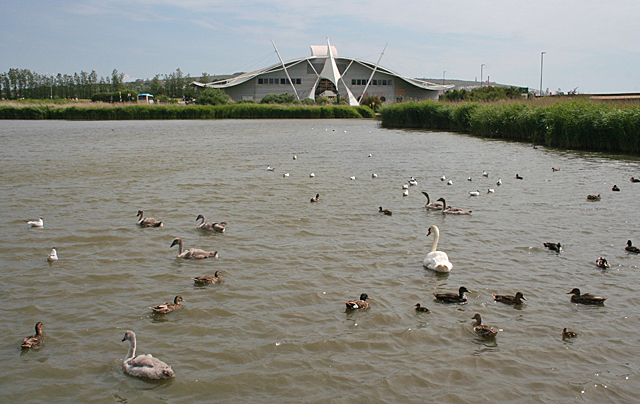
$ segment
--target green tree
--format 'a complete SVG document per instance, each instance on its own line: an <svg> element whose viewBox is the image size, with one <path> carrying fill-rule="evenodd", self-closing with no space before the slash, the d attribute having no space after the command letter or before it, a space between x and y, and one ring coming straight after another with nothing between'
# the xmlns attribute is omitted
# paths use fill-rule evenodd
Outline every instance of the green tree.
<svg viewBox="0 0 640 404"><path fill-rule="evenodd" d="M223 90L215 88L205 88L198 93L196 100L196 104L201 105L223 105L232 104L233 102L230 96L226 94Z"/></svg>

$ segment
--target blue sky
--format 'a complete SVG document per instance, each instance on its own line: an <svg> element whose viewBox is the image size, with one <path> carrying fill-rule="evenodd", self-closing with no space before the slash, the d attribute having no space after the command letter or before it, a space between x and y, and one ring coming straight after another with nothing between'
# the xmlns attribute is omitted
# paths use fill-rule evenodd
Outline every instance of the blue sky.
<svg viewBox="0 0 640 404"><path fill-rule="evenodd" d="M542 0L525 2L509 0L390 1L280 0L261 2L250 0L64 0L56 1L26 0L20 1L4 0L0 33L0 71L6 72L9 68L26 68L39 73L67 73L95 70L101 76L109 76L114 68L132 78L151 78L156 74L168 74L179 68L187 75L224 74L252 70L277 63L278 59L270 42L274 40L284 60L310 55L309 45L325 45L327 36L342 56L354 57L376 62L386 43L387 48L381 64L405 76L441 79L445 71L445 78L471 80L480 79L482 63L484 77L499 83L539 88L541 55L544 51L543 86L551 91L577 89L581 93L640 92L640 2L636 0L597 1L593 0L570 1Z"/></svg>

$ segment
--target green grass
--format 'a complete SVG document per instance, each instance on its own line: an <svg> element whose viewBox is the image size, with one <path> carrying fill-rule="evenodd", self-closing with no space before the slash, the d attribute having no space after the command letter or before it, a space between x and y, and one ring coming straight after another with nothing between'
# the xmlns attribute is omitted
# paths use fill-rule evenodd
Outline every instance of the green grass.
<svg viewBox="0 0 640 404"><path fill-rule="evenodd" d="M542 104L527 102L471 103L451 104L432 101L388 105L380 110L383 128L415 128L466 132L476 136L528 142L557 148L621 153L635 155L640 154L640 106L595 102L584 100Z"/></svg>

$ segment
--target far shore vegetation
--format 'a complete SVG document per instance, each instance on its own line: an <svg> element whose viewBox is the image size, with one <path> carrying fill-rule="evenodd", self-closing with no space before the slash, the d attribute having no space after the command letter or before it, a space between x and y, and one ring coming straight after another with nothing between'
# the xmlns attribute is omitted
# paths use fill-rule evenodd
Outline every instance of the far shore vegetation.
<svg viewBox="0 0 640 404"><path fill-rule="evenodd" d="M488 86L470 90L453 90L441 95L439 101L409 102L383 105L378 97L366 96L359 107L350 107L345 99L320 97L316 100L306 99L299 101L291 94L270 94L257 101L234 101L220 89L206 89L196 94L194 87L188 84L193 81L210 82L212 77L205 73L198 77L185 76L179 69L169 74L157 75L152 79L125 83L123 74L114 69L110 77L98 77L95 71L69 75L40 75L25 69L11 69L5 73L0 73L0 119L124 120L157 119L354 118L373 118L378 112L382 127L463 132L476 136L525 142L557 148L640 155L640 104L638 100L600 101L572 92L551 97L535 98L523 88ZM139 93L154 93L155 104L139 104L135 102Z"/></svg>

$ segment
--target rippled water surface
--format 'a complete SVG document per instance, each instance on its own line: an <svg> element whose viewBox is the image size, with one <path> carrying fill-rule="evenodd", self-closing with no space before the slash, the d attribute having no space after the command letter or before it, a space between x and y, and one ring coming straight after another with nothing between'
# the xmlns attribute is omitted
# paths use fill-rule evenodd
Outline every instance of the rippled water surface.
<svg viewBox="0 0 640 404"><path fill-rule="evenodd" d="M380 129L374 120L251 120L247 121L90 122L0 121L1 198L0 289L0 402L104 402L133 403L178 402L261 403L584 402L634 402L640 389L638 347L640 333L638 257L625 253L627 238L640 245L639 186L628 179L640 176L637 159L589 153L562 152L523 144L478 139L458 134ZM126 376L121 368L128 344L120 341L127 329L137 332L139 353L150 353L173 366L174 380L152 383ZM441 228L439 250L447 252L455 269L443 277L423 268L422 263L434 238L425 234L432 223ZM169 246L175 237L182 237L186 246L219 251L218 260L182 261ZM448 216L425 209L424 190L452 205L474 210L472 216ZM462 285L471 290L465 306L434 303L432 292L457 290ZM44 323L45 342L41 349L21 352L19 344L39 320ZM603 307L571 304L568 293L573 287L609 298ZM472 332L471 317L476 313L501 332L494 341L482 341ZM164 316L151 316L148 307L173 299L178 294L185 298L184 308ZM208 234L196 229L195 217L202 212L209 221L228 221L226 234ZM344 302L365 293L372 297L370 311L346 313ZM520 290L528 300L519 308L493 302L492 294L512 294ZM225 275L223 284L196 287L190 277L218 271ZM136 226L136 211L165 222L164 228L143 229ZM542 248L542 241L562 242L565 251L558 255ZM403 198L401 186L413 175L419 183ZM593 263L603 255L614 267L603 273ZM24 220L44 216L43 229L29 228ZM52 246L58 247L59 261L49 264L46 258ZM578 338L562 341L562 327L578 332ZM428 307L432 313L415 314L416 302ZM601 202L587 202L586 194L602 194ZM377 213L379 205L394 212L391 217ZM449 186L439 178L444 174L454 182ZM468 196L471 190L480 190L481 197ZM308 202L318 192L320 203Z"/></svg>

